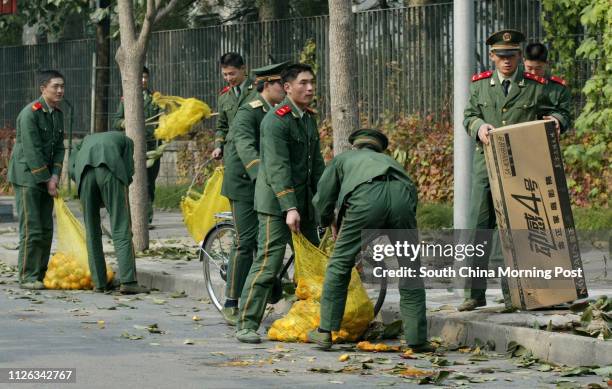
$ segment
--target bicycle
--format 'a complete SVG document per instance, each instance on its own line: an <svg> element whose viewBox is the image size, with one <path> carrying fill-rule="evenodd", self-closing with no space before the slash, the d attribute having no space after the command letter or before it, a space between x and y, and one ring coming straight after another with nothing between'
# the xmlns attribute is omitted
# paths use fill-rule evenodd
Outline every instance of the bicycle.
<svg viewBox="0 0 612 389"><path fill-rule="evenodd" d="M225 288L229 258L235 235L235 231L231 212L225 212L214 215L217 220L212 230L208 232L199 245L199 258L203 263L203 271L207 291L211 301L218 311L222 310L225 298ZM373 277L373 266L387 270L384 261L375 262L370 255L366 255L365 260L360 256L357 260L355 265L361 277L362 283L373 304L375 317L379 312L385 300L387 288L387 279L383 277ZM293 278L293 266L294 258L292 254L284 263L278 278L282 290L289 294L295 291L295 284ZM273 301L268 303L276 303Z"/></svg>

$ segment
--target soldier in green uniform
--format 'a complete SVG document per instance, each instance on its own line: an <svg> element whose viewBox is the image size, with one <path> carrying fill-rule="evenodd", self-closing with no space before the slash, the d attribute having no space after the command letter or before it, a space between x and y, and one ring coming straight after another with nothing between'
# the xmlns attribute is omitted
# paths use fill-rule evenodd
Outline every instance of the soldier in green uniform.
<svg viewBox="0 0 612 389"><path fill-rule="evenodd" d="M558 134L563 133L571 127L572 121L572 98L571 93L564 80L557 76L552 75L548 66L548 49L541 43L537 42L528 44L525 49L524 62L525 71L543 77L547 80L545 91L557 112L553 112L551 115L556 117L560 126L557 128Z"/></svg>
<svg viewBox="0 0 612 389"><path fill-rule="evenodd" d="M268 112L261 123L260 155L261 161L255 188L255 208L258 214L258 245L257 256L252 265L248 275L240 298L238 328L236 337L240 342L257 343L262 341L256 332L261 322L274 280L281 268L287 244L291 242L291 231L303 233L306 238L314 244L318 244L318 238L314 210L311 202L317 188L317 183L325 167L320 148L319 136L313 110L308 107L314 97L314 74L310 66L303 64L293 64L283 70L281 77L287 96L278 107Z"/></svg>
<svg viewBox="0 0 612 389"><path fill-rule="evenodd" d="M354 149L336 156L325 170L318 184L318 190L312 202L320 215L321 226L331 226L336 243L326 271L321 300L320 328L308 334L309 340L324 350L332 347L332 332L340 329L346 303L349 282L356 257L362 246L362 229L379 229L416 230L417 189L401 165L389 156L383 153L389 143L387 137L378 130L362 129L353 132L348 139ZM421 279L410 282L400 282L400 306L406 343L417 352L432 351L432 346L427 341L425 290ZM411 263L399 265L418 269L421 263L418 259ZM339 210L338 222L335 217L335 209Z"/></svg>
<svg viewBox="0 0 612 389"><path fill-rule="evenodd" d="M57 196L64 155L64 131L63 114L60 108L60 104L64 96L65 80L62 74L54 70L45 70L38 75L38 83L41 95L37 100L25 106L17 117L16 124L16 140L9 163L8 180L13 186L15 193L16 207L19 220L19 233L18 276L21 287L25 289L44 289L43 282L48 265L53 233L53 197Z"/></svg>
<svg viewBox="0 0 612 389"><path fill-rule="evenodd" d="M229 52L222 55L220 60L220 64L224 80L228 85L221 89L218 99L217 108L218 113L216 126L215 139L215 148L212 153L212 158L219 159L222 157L227 135L231 124L237 112L239 107L255 98L256 92L252 84L252 80L247 77L246 68L244 60L239 53Z"/></svg>
<svg viewBox="0 0 612 389"><path fill-rule="evenodd" d="M470 135L476 142L472 167L472 184L469 217L470 228L476 231L476 242L492 242L492 231L497 224L491 194L484 154L483 144L489 144L488 131L498 127L540 119L551 119L559 123L557 118L562 111L562 107L553 107L545 92L546 80L530 73L518 71L521 58L520 43L524 41L524 36L521 32L513 30L502 30L491 35L486 42L490 47L490 58L495 65L496 71L487 71L473 76L470 88L470 98L464 112L464 125ZM465 301L459 306L459 311L470 310L486 305L486 278L474 278L469 281L465 294ZM491 244L486 244L485 256L471 258L471 266L486 269L488 265Z"/></svg>
<svg viewBox="0 0 612 389"><path fill-rule="evenodd" d="M260 124L266 113L283 100L285 93L281 82L280 75L287 63L280 63L253 70L257 92L253 100L243 105L238 110L233 120L227 137L223 155L225 172L221 192L225 196L230 199L236 234L230 258L227 274L226 299L222 313L228 324L235 325L238 318L238 300L240 296L257 248L257 214L254 208L254 200L255 186L260 160L259 156Z"/></svg>
<svg viewBox="0 0 612 389"><path fill-rule="evenodd" d="M134 250L132 243L131 219L128 192L128 187L131 182L134 171L133 152L134 148L133 141L119 130L88 135L76 148L70 159L70 175L76 184L83 211L85 225L89 266L96 292L103 292L109 288L106 273L106 264L103 253L100 208L105 206L110 216L112 236L119 267L120 292L124 294L146 293L147 289L138 285L136 281L136 274Z"/></svg>
<svg viewBox="0 0 612 389"><path fill-rule="evenodd" d="M155 117L160 113L160 107L153 102L152 93L148 88L149 76L149 71L147 67L143 67L142 82L144 105L144 114L145 120ZM151 227L154 213L153 207L155 196L155 183L160 170L160 159L157 159L151 167L147 168L147 189L149 201L148 204L148 222ZM145 125L146 139L146 150L149 151L155 150L158 146L158 141L154 136L155 124ZM120 131L125 131L124 118L124 104L122 97L113 124L113 129Z"/></svg>

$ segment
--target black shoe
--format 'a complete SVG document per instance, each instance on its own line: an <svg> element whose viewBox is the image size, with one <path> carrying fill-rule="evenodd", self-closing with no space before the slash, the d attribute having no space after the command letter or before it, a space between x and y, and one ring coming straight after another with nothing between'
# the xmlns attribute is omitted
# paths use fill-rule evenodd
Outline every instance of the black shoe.
<svg viewBox="0 0 612 389"><path fill-rule="evenodd" d="M331 349L333 343L332 341L332 337L331 333L327 332L320 332L316 329L311 331L307 334L308 341L317 345L316 347L322 350L326 351Z"/></svg>
<svg viewBox="0 0 612 389"><path fill-rule="evenodd" d="M463 303L456 309L459 311L472 311L479 307L486 306L486 300L480 300L469 298L465 299Z"/></svg>
<svg viewBox="0 0 612 389"><path fill-rule="evenodd" d="M150 291L147 287L141 286L136 283L131 283L127 284L121 284L119 291L122 294L128 295L133 294L139 294L143 293L146 294L150 293Z"/></svg>
<svg viewBox="0 0 612 389"><path fill-rule="evenodd" d="M433 346L428 342L425 343L417 345L409 345L410 349L415 353L430 353L435 352L436 348Z"/></svg>
<svg viewBox="0 0 612 389"><path fill-rule="evenodd" d="M109 292L116 289L120 286L120 282L118 278L114 277L112 281L108 282L105 287L94 287L93 289L94 293L104 293Z"/></svg>
<svg viewBox="0 0 612 389"><path fill-rule="evenodd" d="M21 282L20 285L21 289L36 290L41 290L45 289L45 287L43 283L39 281L35 281L31 282Z"/></svg>

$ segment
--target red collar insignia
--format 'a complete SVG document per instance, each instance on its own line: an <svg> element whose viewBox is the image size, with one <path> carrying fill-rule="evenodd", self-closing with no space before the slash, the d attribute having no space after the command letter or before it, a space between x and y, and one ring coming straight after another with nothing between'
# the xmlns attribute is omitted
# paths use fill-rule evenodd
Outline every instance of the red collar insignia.
<svg viewBox="0 0 612 389"><path fill-rule="evenodd" d="M222 95L226 93L230 90L231 90L231 87L230 86L226 86L220 90L219 94Z"/></svg>
<svg viewBox="0 0 612 389"><path fill-rule="evenodd" d="M35 111L43 109L43 105L39 102L37 102L32 105L32 111Z"/></svg>
<svg viewBox="0 0 612 389"><path fill-rule="evenodd" d="M285 105L279 108L275 111L277 115L282 117L283 116L290 112L291 112L291 108L289 105Z"/></svg>
<svg viewBox="0 0 612 389"><path fill-rule="evenodd" d="M537 82L541 84L546 84L547 82L548 81L544 78L531 73L525 72L524 73L524 78L530 79Z"/></svg>
<svg viewBox="0 0 612 389"><path fill-rule="evenodd" d="M567 82L563 79L559 77L555 76L551 76L550 79L551 81L555 82L564 86L567 86Z"/></svg>
<svg viewBox="0 0 612 389"><path fill-rule="evenodd" d="M490 78L492 75L493 73L494 72L489 70L478 74L474 74L471 79L472 83L473 82L483 79Z"/></svg>

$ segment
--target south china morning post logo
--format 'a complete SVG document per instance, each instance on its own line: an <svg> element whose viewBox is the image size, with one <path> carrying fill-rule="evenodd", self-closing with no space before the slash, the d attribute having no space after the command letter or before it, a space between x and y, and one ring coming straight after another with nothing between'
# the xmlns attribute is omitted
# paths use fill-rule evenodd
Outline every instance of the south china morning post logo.
<svg viewBox="0 0 612 389"><path fill-rule="evenodd" d="M372 275L376 278L411 278L434 279L457 278L526 278L547 280L583 277L582 269L569 269L559 266L551 268L540 268L533 266L529 268L514 268L507 266L499 266L488 268L483 268L472 264L487 254L488 241L476 244L470 244L434 243L422 241L416 244L408 241L397 241L393 243L371 243L368 247L368 253L372 261ZM440 262L434 263L429 262L421 264L424 258L438 258L451 264L447 266L440 266Z"/></svg>

